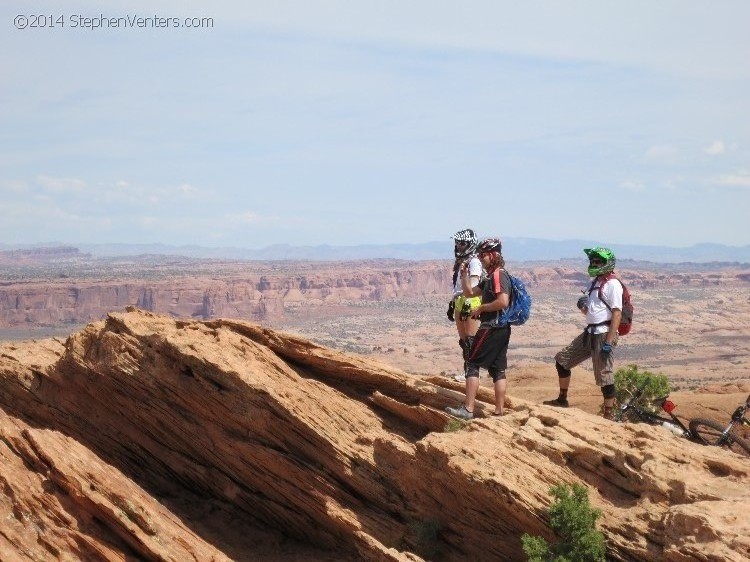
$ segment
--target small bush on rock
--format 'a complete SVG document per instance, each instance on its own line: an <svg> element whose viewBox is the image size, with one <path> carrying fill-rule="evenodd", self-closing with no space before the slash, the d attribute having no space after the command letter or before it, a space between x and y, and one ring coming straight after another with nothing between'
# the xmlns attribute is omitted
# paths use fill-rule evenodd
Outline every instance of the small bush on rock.
<svg viewBox="0 0 750 562"><path fill-rule="evenodd" d="M550 509L550 526L562 540L550 546L542 537L536 537L525 534L522 537L523 548L530 562L605 562L606 549L603 534L596 530L596 521L601 515L600 511L590 507L587 488L579 484L561 484L551 487L550 494L556 499Z"/></svg>
<svg viewBox="0 0 750 562"><path fill-rule="evenodd" d="M636 403L642 410L653 412L657 411L657 406L652 403L656 399L670 394L670 386L669 381L666 375L653 373L648 371L639 371L636 365L632 364L624 368L618 369L615 373L615 387L616 405L619 411L619 407L630 399L632 395L641 385L645 384L644 391Z"/></svg>

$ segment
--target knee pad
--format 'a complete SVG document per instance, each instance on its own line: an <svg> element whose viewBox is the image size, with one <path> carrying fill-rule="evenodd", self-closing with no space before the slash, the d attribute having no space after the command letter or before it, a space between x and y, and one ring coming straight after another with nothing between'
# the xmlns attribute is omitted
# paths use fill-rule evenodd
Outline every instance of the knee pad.
<svg viewBox="0 0 750 562"><path fill-rule="evenodd" d="M497 371L493 370L488 372L491 376L493 380L493 382L497 382L498 380L502 380L506 378L506 375L505 370L501 370Z"/></svg>
<svg viewBox="0 0 750 562"><path fill-rule="evenodd" d="M606 399L610 399L615 397L615 385L613 384L608 384L610 385L605 385L601 387L601 391L604 398Z"/></svg>
<svg viewBox="0 0 750 562"><path fill-rule="evenodd" d="M556 362L555 365L559 378L567 378L571 376L571 370L569 369L565 369L560 363Z"/></svg>

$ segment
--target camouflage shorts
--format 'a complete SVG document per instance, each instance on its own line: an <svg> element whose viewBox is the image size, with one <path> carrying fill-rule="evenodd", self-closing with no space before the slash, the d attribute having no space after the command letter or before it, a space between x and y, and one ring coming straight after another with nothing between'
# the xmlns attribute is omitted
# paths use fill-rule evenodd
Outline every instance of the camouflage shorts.
<svg viewBox="0 0 750 562"><path fill-rule="evenodd" d="M588 359L592 359L595 378L597 386L603 386L614 384L614 354L618 339L616 334L612 345L613 351L605 356L600 352L602 344L606 339L607 333L593 334L584 331L567 346L555 355L556 362L566 369L571 369Z"/></svg>

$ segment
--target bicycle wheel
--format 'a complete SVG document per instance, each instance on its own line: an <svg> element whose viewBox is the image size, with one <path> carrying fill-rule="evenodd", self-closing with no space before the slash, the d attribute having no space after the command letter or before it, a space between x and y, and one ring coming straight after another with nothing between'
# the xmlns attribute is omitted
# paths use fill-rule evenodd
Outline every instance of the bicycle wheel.
<svg viewBox="0 0 750 562"><path fill-rule="evenodd" d="M726 447L735 452L742 455L750 456L750 443L742 438L731 433L727 436L726 440L722 441L722 434L727 427L713 420L700 418L689 421L689 427L691 434L695 440L705 445L710 445Z"/></svg>

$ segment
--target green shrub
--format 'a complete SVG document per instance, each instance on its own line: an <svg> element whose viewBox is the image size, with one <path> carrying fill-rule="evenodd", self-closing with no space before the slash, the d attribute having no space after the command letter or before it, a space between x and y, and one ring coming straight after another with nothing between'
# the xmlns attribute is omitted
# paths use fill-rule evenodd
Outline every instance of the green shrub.
<svg viewBox="0 0 750 562"><path fill-rule="evenodd" d="M450 419L446 424L444 428L444 432L452 432L460 430L464 428L467 424L467 422L457 419Z"/></svg>
<svg viewBox="0 0 750 562"><path fill-rule="evenodd" d="M653 401L670 393L670 388L669 381L666 375L653 373L648 371L638 371L638 366L634 365L629 365L625 368L618 369L615 373L615 385L616 405L619 411L619 407L630 399L632 395L641 385L645 384L644 392L635 403L643 410L651 412L656 412L657 406L653 404Z"/></svg>
<svg viewBox="0 0 750 562"><path fill-rule="evenodd" d="M587 487L579 484L562 484L551 487L550 494L556 499L550 509L550 526L562 540L550 546L543 538L524 534L522 538L523 548L530 562L604 562L606 551L604 537L596 528L596 521L601 515L600 511L590 507Z"/></svg>
<svg viewBox="0 0 750 562"><path fill-rule="evenodd" d="M523 549L527 556L529 562L547 562L550 558L549 545L544 538L525 534L522 537Z"/></svg>

